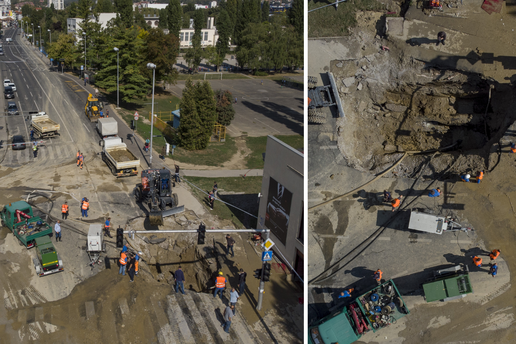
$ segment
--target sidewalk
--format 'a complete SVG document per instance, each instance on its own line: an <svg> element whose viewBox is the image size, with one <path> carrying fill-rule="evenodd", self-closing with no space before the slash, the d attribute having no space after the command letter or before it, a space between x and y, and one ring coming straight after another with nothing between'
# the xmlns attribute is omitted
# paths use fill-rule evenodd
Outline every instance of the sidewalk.
<svg viewBox="0 0 516 344"><path fill-rule="evenodd" d="M250 177L263 176L263 169L253 169L251 170L181 170L182 172L181 174L185 176L196 177L218 178L229 177L243 177L244 175Z"/></svg>

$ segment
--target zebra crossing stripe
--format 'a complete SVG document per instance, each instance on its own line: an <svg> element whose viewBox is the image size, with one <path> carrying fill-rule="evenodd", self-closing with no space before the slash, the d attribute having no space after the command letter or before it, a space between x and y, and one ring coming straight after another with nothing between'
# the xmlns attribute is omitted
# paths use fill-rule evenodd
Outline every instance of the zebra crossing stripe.
<svg viewBox="0 0 516 344"><path fill-rule="evenodd" d="M204 300L199 296L203 294L192 294L191 296L197 306L200 313L205 318L205 322L213 338L217 341L218 338L222 339L222 341L227 342L229 337L227 333L223 331L220 320L216 316L214 308L210 307L210 309L206 309L206 300ZM212 294L207 294L210 296L204 296L204 298L213 298ZM208 304L211 304L211 301L208 301Z"/></svg>
<svg viewBox="0 0 516 344"><path fill-rule="evenodd" d="M170 322L176 321L184 340L182 343L190 343L194 344L195 340L193 339L192 334L185 319L182 315L183 313L178 305L176 298L171 296L167 296L169 303L168 314Z"/></svg>
<svg viewBox="0 0 516 344"><path fill-rule="evenodd" d="M204 321L191 296L190 293L183 295L178 295L179 297L183 297L187 305L187 307L190 311L193 319L197 325L199 331L203 336L204 339L203 342L208 343L212 343L213 339L205 322Z"/></svg>
<svg viewBox="0 0 516 344"><path fill-rule="evenodd" d="M119 299L119 304L122 315L122 316L131 314L130 313L130 312L127 302L128 301L125 298Z"/></svg>
<svg viewBox="0 0 516 344"><path fill-rule="evenodd" d="M169 323L168 319L163 310L163 308L153 296L149 296L152 306L158 322L160 329L157 334L159 344L176 344L174 337L174 333Z"/></svg>

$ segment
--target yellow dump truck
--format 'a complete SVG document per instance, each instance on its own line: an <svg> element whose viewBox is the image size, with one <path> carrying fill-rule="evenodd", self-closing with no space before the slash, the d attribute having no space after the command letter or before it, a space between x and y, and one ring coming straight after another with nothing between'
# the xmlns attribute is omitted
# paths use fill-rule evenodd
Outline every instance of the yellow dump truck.
<svg viewBox="0 0 516 344"><path fill-rule="evenodd" d="M97 122L100 117L100 112L103 108L103 103L101 102L91 94L89 94L88 97L85 107L85 115L89 118L91 122Z"/></svg>

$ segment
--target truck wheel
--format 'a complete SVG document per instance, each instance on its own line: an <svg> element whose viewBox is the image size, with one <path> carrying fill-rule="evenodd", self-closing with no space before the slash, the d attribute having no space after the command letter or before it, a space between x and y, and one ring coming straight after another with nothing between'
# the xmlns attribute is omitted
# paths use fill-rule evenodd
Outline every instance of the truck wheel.
<svg viewBox="0 0 516 344"><path fill-rule="evenodd" d="M322 124L326 123L326 115L320 112L316 112L308 115L308 121L309 123L318 124Z"/></svg>
<svg viewBox="0 0 516 344"><path fill-rule="evenodd" d="M37 258L33 258L33 262L37 276L38 274L38 277L41 272L41 267Z"/></svg>
<svg viewBox="0 0 516 344"><path fill-rule="evenodd" d="M57 255L59 268L63 268L63 263L60 257L59 252Z"/></svg>
<svg viewBox="0 0 516 344"><path fill-rule="evenodd" d="M175 192L173 195L172 193L172 198L174 203L173 206L173 207L177 207L179 203L178 202L178 196Z"/></svg>
<svg viewBox="0 0 516 344"><path fill-rule="evenodd" d="M137 202L140 202L141 200L141 184L137 184L136 188L135 189L135 198Z"/></svg>

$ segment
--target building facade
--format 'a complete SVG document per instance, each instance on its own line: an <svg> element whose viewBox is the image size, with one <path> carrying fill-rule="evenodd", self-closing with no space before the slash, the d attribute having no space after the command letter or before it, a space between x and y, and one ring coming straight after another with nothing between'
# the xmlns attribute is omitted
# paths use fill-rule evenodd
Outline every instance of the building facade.
<svg viewBox="0 0 516 344"><path fill-rule="evenodd" d="M303 277L304 251L303 211L304 201L304 154L272 136L268 136L265 157L261 194L258 217L258 229L270 229L270 238L275 244L272 249L280 260L289 264L291 269L296 271L299 276Z"/></svg>
<svg viewBox="0 0 516 344"><path fill-rule="evenodd" d="M4 1L0 1L0 5L1 17L3 18L8 17L12 17L13 15L12 11L11 10L11 0L2 0Z"/></svg>
<svg viewBox="0 0 516 344"><path fill-rule="evenodd" d="M51 7L52 4L54 4L54 8L57 10L64 10L64 0L49 0L48 3L48 7Z"/></svg>

